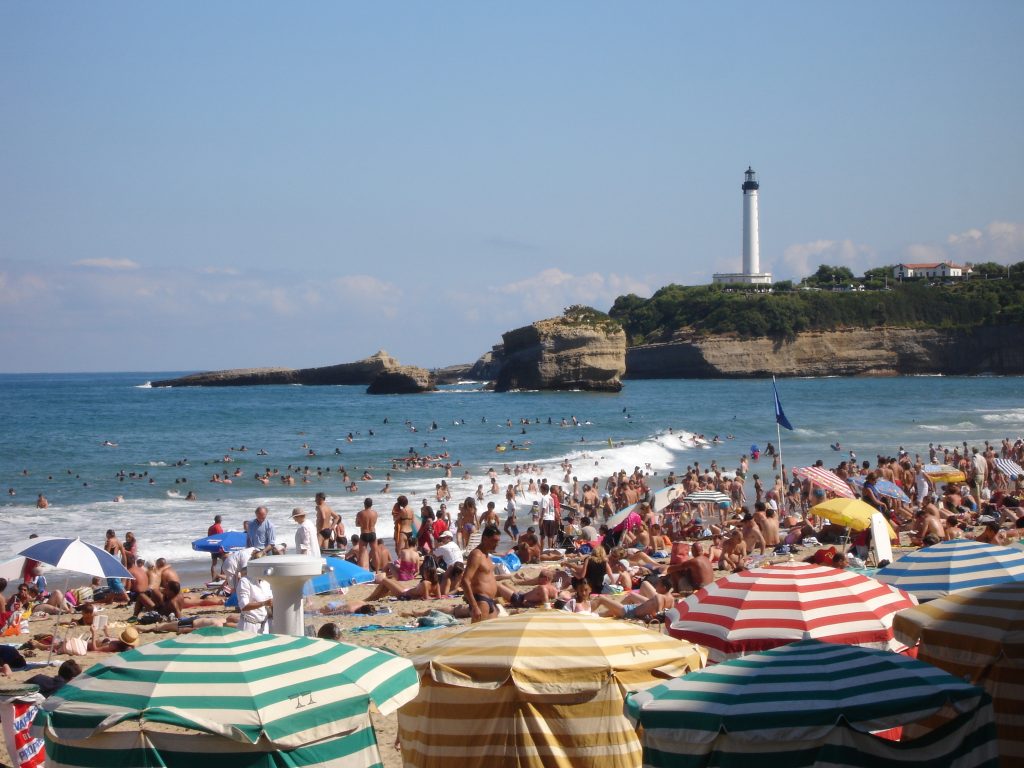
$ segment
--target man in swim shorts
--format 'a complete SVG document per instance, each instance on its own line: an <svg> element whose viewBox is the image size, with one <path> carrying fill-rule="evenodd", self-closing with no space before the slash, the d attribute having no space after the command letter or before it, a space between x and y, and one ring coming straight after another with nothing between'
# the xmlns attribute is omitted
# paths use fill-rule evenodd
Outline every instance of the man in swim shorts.
<svg viewBox="0 0 1024 768"><path fill-rule="evenodd" d="M365 569L369 569L369 548L376 539L376 526L378 514L373 508L373 499L368 497L364 499L364 508L356 514L356 524L359 529L358 564Z"/></svg>
<svg viewBox="0 0 1024 768"><path fill-rule="evenodd" d="M486 526L482 533L480 544L470 553L463 581L465 587L464 598L470 608L471 621L474 623L497 616L497 607L495 601L498 589L494 571L494 564L490 556L495 550L501 538L501 531L495 526Z"/></svg>
<svg viewBox="0 0 1024 768"><path fill-rule="evenodd" d="M337 524L341 521L341 517L326 503L326 495L322 492L318 492L315 496L316 520L316 527L319 537L320 548L325 549L329 547L334 537L334 530Z"/></svg>

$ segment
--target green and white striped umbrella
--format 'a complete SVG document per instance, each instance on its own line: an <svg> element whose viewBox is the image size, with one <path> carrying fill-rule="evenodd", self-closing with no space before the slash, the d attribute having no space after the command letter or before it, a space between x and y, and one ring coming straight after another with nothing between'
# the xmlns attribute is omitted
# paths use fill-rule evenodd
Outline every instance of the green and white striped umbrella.
<svg viewBox="0 0 1024 768"><path fill-rule="evenodd" d="M686 768L750 764L767 768L812 766L881 766L928 763L950 767L998 766L993 704L985 691L923 662L890 652L807 639L765 652L733 659L631 695L627 698L627 716L643 725L644 765ZM941 712L945 721L928 735L898 744L871 734L918 723Z"/></svg>
<svg viewBox="0 0 1024 768"><path fill-rule="evenodd" d="M173 726L216 737L217 746L202 748L206 755L217 750L219 765L260 765L258 752L272 758L294 752L286 762L308 763L299 750L314 749L317 764L376 765L380 760L368 715L371 703L385 716L413 698L418 692L418 677L410 661L386 652L314 638L253 634L215 626L132 649L91 667L47 701L35 723L44 733L50 765L126 764L152 764L153 755L102 762L103 737L108 735L110 748L122 750L127 729L120 723L137 722L134 732L167 732L150 724ZM152 733L131 748L154 751ZM347 736L355 736L362 746L355 756ZM171 751L185 755L190 750L179 745ZM92 753L77 761L75 750ZM231 763L231 753L239 756L238 763ZM195 743L211 743L205 736Z"/></svg>

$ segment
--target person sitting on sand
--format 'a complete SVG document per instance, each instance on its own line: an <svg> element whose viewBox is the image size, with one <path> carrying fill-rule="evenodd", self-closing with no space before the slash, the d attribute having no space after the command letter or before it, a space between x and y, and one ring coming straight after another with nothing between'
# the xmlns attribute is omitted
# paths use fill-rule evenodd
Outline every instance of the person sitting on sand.
<svg viewBox="0 0 1024 768"><path fill-rule="evenodd" d="M534 564L540 562L541 554L540 540L537 535L533 526L530 526L525 533L521 535L514 549L522 564Z"/></svg>
<svg viewBox="0 0 1024 768"><path fill-rule="evenodd" d="M401 600L422 600L442 597L436 575L425 572L419 582L412 587L407 588L400 582L388 577L384 577L379 580L374 591L366 598L366 602L372 602L391 595Z"/></svg>
<svg viewBox="0 0 1024 768"><path fill-rule="evenodd" d="M649 620L654 618L660 613L673 607L675 600L670 591L670 584L666 578L658 580L657 594L638 603L619 602L608 596L598 595L591 597L591 605L595 613L603 608L606 612L604 615L616 618Z"/></svg>
<svg viewBox="0 0 1024 768"><path fill-rule="evenodd" d="M400 549L398 555L398 562L390 565L388 569L388 575L393 578L399 581L410 581L415 579L419 572L422 561L422 558L415 546L407 542L406 546Z"/></svg>
<svg viewBox="0 0 1024 768"><path fill-rule="evenodd" d="M497 583L497 595L501 597L510 605L516 608L529 608L552 602L558 598L558 588L553 584L554 572L549 569L542 569L537 577L537 585L530 590L524 593L517 592L505 583Z"/></svg>
<svg viewBox="0 0 1024 768"><path fill-rule="evenodd" d="M734 571L738 571L742 570L744 562L748 554L746 544L743 537L743 533L738 529L733 529L725 541L722 546L722 554L717 567L722 570Z"/></svg>
<svg viewBox="0 0 1024 768"><path fill-rule="evenodd" d="M563 610L572 613L591 614L593 610L591 599L591 586L589 582L586 578L575 578L572 583L573 593L573 597L566 601Z"/></svg>
<svg viewBox="0 0 1024 768"><path fill-rule="evenodd" d="M675 591L684 592L693 592L713 582L714 578L714 569L710 558L700 542L694 542L691 547L691 557L679 563L669 565L666 574L671 578Z"/></svg>
<svg viewBox="0 0 1024 768"><path fill-rule="evenodd" d="M596 545L592 551L575 569L575 578L585 578L589 584L593 594L600 594L606 581L611 581L613 575L605 549L600 545Z"/></svg>

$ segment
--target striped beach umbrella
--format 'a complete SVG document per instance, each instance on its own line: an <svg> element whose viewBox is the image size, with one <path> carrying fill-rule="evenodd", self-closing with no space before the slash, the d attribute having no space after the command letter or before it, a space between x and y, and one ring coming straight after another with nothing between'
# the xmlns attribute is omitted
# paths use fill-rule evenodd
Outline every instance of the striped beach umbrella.
<svg viewBox="0 0 1024 768"><path fill-rule="evenodd" d="M702 650L633 623L590 615L538 610L470 625L418 650L412 659L422 678L419 695L399 711L399 731L405 764L428 768L516 766L520 768L601 766L615 768L640 765L641 753L639 738L623 712L625 692L638 690L704 666Z"/></svg>
<svg viewBox="0 0 1024 768"><path fill-rule="evenodd" d="M803 480L809 480L811 484L829 491L842 498L855 498L855 494L847 483L831 471L816 466L793 468L793 475Z"/></svg>
<svg viewBox="0 0 1024 768"><path fill-rule="evenodd" d="M706 503L719 504L725 502L731 502L731 498L726 494L713 490L699 490L691 493L685 496L684 501L691 503Z"/></svg>
<svg viewBox="0 0 1024 768"><path fill-rule="evenodd" d="M966 475L960 470L950 465L944 464L925 464L922 468L923 473L935 482L962 482L966 479Z"/></svg>
<svg viewBox="0 0 1024 768"><path fill-rule="evenodd" d="M44 706L35 724L45 738L49 766L194 765L212 755L219 767L284 765L379 766L381 761L369 715L370 704L386 715L416 695L418 688L417 676L409 660L385 652L313 638L253 634L215 626L139 647L106 659L60 689Z"/></svg>
<svg viewBox="0 0 1024 768"><path fill-rule="evenodd" d="M985 688L993 698L1001 752L1005 766L1024 764L1024 582L1008 582L960 591L898 614L893 624L898 638L909 645L918 644L917 658Z"/></svg>
<svg viewBox="0 0 1024 768"><path fill-rule="evenodd" d="M756 766L780 767L938 765L948 768L995 767L998 763L991 697L984 691L930 665L900 655L858 647L808 640L719 664L627 697L627 713L643 727L644 765L653 767ZM940 712L948 718L915 740L898 743L872 734L922 722Z"/></svg>
<svg viewBox="0 0 1024 768"><path fill-rule="evenodd" d="M907 553L891 564L877 571L874 578L913 594L920 600L928 600L944 596L954 591L1010 581L1024 581L1024 552L1011 547L964 539L956 539L942 542Z"/></svg>
<svg viewBox="0 0 1024 768"><path fill-rule="evenodd" d="M1015 478L1024 474L1024 469L1017 463L1009 459L997 458L995 461L996 468L1001 472L1011 478Z"/></svg>
<svg viewBox="0 0 1024 768"><path fill-rule="evenodd" d="M756 568L723 577L680 601L675 607L680 616L669 625L669 634L707 647L710 661L716 662L774 648L798 640L811 638L833 643L843 643L899 652L905 650L905 645L895 640L892 629L893 617L898 611L915 605L917 601L902 591L858 573L810 563L793 562Z"/></svg>
<svg viewBox="0 0 1024 768"><path fill-rule="evenodd" d="M893 499L905 503L910 503L910 498L898 485L891 481L883 479L875 480L874 489L875 493L879 496ZM850 478L850 483L855 486L858 490L862 490L866 481L865 477L859 475Z"/></svg>

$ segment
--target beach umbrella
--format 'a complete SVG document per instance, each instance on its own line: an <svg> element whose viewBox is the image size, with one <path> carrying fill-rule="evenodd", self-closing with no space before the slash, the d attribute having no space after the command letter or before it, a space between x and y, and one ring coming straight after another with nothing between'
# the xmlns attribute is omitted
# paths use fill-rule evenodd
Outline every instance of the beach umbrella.
<svg viewBox="0 0 1024 768"><path fill-rule="evenodd" d="M907 553L891 564L877 571L874 578L913 594L920 600L928 600L944 596L954 591L1010 581L1024 581L1024 552L1009 547L965 539L958 539L941 542Z"/></svg>
<svg viewBox="0 0 1024 768"><path fill-rule="evenodd" d="M893 499L905 503L910 503L910 498L898 485L891 481L883 479L875 480L874 490L877 495ZM850 483L857 487L859 490L863 490L866 480L863 476L859 476L850 477Z"/></svg>
<svg viewBox="0 0 1024 768"><path fill-rule="evenodd" d="M189 768L209 762L223 768L297 766L379 766L381 761L368 711L372 704L386 716L417 694L418 680L410 661L390 653L316 638L253 634L222 627L211 627L146 645L103 659L49 698L35 724L45 738L49 766L179 766Z"/></svg>
<svg viewBox="0 0 1024 768"><path fill-rule="evenodd" d="M191 546L194 551L210 553L226 552L245 548L247 543L247 536L245 532L235 531L229 531L209 536L193 541Z"/></svg>
<svg viewBox="0 0 1024 768"><path fill-rule="evenodd" d="M672 503L682 490L682 486L671 485L659 490L653 495L651 505L653 511L657 513L662 511Z"/></svg>
<svg viewBox="0 0 1024 768"><path fill-rule="evenodd" d="M771 650L728 661L628 696L626 713L643 727L644 766L785 766L789 768L863 766L941 765L945 768L996 767L997 745L991 697L983 690L921 661L884 651L805 640ZM898 742L874 734L922 722L919 737Z"/></svg>
<svg viewBox="0 0 1024 768"><path fill-rule="evenodd" d="M33 540L31 544L17 554L60 569L88 575L109 578L132 578L131 574L119 560L100 548L82 541L77 538L42 538Z"/></svg>
<svg viewBox="0 0 1024 768"><path fill-rule="evenodd" d="M636 511L639 507L639 503L634 503L619 510L612 515L606 520L606 524L609 530L613 530L626 522L631 515L636 513Z"/></svg>
<svg viewBox="0 0 1024 768"><path fill-rule="evenodd" d="M950 465L944 464L927 464L922 467L922 472L935 482L962 482L966 479L966 475L960 470Z"/></svg>
<svg viewBox="0 0 1024 768"><path fill-rule="evenodd" d="M793 475L803 480L809 480L811 484L832 492L838 496L845 498L855 498L855 494L847 483L831 471L817 466L793 468Z"/></svg>
<svg viewBox="0 0 1024 768"><path fill-rule="evenodd" d="M1003 766L1024 764L1024 731L1021 727L1024 714L1024 582L1015 581L959 591L898 614L895 618L894 629L898 638L909 645L918 644L917 658L985 688L993 698Z"/></svg>
<svg viewBox="0 0 1024 768"><path fill-rule="evenodd" d="M996 458L995 461L996 468L1001 472L1011 478L1015 478L1024 474L1024 469L1017 463L1009 459Z"/></svg>
<svg viewBox="0 0 1024 768"><path fill-rule="evenodd" d="M833 523L859 532L870 528L872 515L877 514L878 510L860 499L834 498L816 505L810 509L808 513L827 519ZM890 524L886 521L891 540L899 538L897 534Z"/></svg>
<svg viewBox="0 0 1024 768"><path fill-rule="evenodd" d="M905 592L858 573L810 563L791 562L755 568L723 577L678 602L676 606L679 616L668 626L669 635L708 647L710 661L715 662L773 648L798 640L811 638L833 643L843 643L899 652L906 647L894 639L892 628L893 617L898 611L916 605L916 600Z"/></svg>
<svg viewBox="0 0 1024 768"><path fill-rule="evenodd" d="M411 658L422 678L419 695L400 709L398 719L404 764L421 768L489 768L514 765L520 768L601 766L640 766L641 750L637 733L623 713L624 695L704 666L703 650L630 622L568 612L538 610L472 624L418 650Z"/></svg>
<svg viewBox="0 0 1024 768"><path fill-rule="evenodd" d="M700 490L689 493L684 499L687 502L696 504L703 503L720 504L724 502L731 502L731 498L726 494L713 490Z"/></svg>
<svg viewBox="0 0 1024 768"><path fill-rule="evenodd" d="M6 579L10 582L20 581L24 570L25 558L20 556L15 557L0 563L0 578Z"/></svg>

